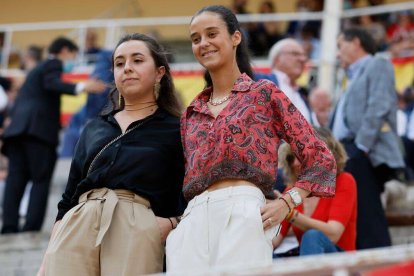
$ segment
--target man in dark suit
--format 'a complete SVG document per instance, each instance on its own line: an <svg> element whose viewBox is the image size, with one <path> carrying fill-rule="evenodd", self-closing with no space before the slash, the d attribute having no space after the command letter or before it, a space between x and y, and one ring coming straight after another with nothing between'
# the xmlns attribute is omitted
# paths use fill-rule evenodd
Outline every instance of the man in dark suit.
<svg viewBox="0 0 414 276"><path fill-rule="evenodd" d="M60 127L60 98L62 93L75 95L83 91L94 92L104 91L105 84L95 80L88 80L87 82L75 84L63 82L61 78L62 71L75 59L78 48L73 42L65 38L56 38L49 47L49 55L48 59L40 63L33 69L29 73L19 92L10 115L10 123L6 128L3 135L4 143L2 150L9 160L9 165L4 194L3 209L3 220L2 233L12 233L20 231L19 226L19 206L27 183L31 180L33 184L30 195L29 204L25 222L22 231L40 231L46 210L50 182L56 161L56 147L58 143L58 134Z"/></svg>
<svg viewBox="0 0 414 276"><path fill-rule="evenodd" d="M389 61L372 55L375 53L375 43L372 37L364 30L357 28L352 28L343 31L338 38L338 58L342 67L347 71L348 83L345 92L338 101L331 123L334 136L344 144L349 157L345 170L351 173L356 178L358 197L357 241L357 248L362 249L389 246L391 242L387 223L380 199L380 194L384 189L384 182L396 177L397 170L404 167L404 163L401 152L396 127L397 97L395 87L394 73L392 65Z"/></svg>

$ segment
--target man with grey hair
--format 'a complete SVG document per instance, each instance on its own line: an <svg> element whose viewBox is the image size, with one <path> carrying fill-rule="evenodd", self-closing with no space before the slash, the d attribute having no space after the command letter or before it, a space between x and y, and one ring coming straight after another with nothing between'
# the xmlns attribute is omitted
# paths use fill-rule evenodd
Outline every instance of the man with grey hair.
<svg viewBox="0 0 414 276"><path fill-rule="evenodd" d="M271 65L272 71L270 74L264 74L256 73L255 79L267 79L274 82L286 95L303 115L308 122L311 122L311 114L306 97L307 93L306 89L302 88L297 85L297 81L302 74L304 70L307 59L305 52L301 44L294 39L286 38L275 43L269 52L268 58Z"/></svg>

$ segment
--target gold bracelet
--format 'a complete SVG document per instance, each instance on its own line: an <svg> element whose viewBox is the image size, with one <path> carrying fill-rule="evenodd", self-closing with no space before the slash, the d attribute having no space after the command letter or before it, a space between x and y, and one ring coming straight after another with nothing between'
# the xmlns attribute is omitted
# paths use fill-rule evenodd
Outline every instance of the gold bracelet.
<svg viewBox="0 0 414 276"><path fill-rule="evenodd" d="M286 199L282 198L284 197L279 197L279 200L283 200L287 206L289 210L289 213L287 214L290 214L292 210Z"/></svg>

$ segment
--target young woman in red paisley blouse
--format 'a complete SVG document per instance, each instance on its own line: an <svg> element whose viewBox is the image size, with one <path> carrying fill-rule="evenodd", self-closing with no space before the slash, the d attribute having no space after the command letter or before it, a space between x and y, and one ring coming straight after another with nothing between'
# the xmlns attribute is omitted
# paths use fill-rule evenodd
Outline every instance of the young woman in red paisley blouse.
<svg viewBox="0 0 414 276"><path fill-rule="evenodd" d="M314 131L301 114L285 95L273 83L266 80L253 81L244 35L234 14L228 9L222 6L207 6L196 13L190 23L190 34L194 56L206 70L206 87L187 108L181 119L181 130L185 159L185 176L183 189L188 205L177 228L171 232L167 240L167 271L176 273L183 271L194 273L211 269L251 267L272 263L272 238L277 234L280 224L294 207L301 204L302 199L310 195L330 197L334 195L335 189L336 163L325 143L315 136ZM273 185L275 181L278 159L277 150L283 140L290 144L296 157L301 163L301 173L291 192L274 201Z"/></svg>

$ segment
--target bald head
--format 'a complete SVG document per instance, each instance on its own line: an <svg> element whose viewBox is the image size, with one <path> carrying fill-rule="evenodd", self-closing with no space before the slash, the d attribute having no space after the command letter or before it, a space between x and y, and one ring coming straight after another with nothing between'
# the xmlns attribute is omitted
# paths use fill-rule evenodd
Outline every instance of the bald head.
<svg viewBox="0 0 414 276"><path fill-rule="evenodd" d="M312 110L315 114L317 118L317 119L321 126L327 126L329 118L332 103L332 99L330 93L326 90L322 88L318 87L315 87L311 92L309 96L309 103Z"/></svg>

